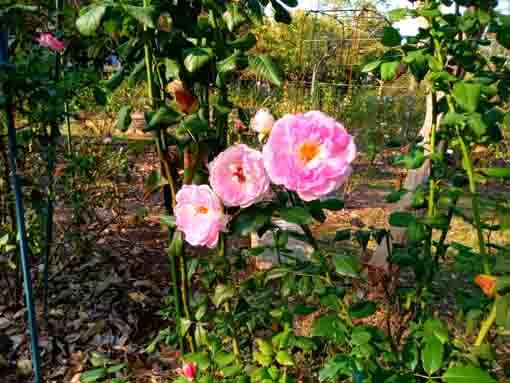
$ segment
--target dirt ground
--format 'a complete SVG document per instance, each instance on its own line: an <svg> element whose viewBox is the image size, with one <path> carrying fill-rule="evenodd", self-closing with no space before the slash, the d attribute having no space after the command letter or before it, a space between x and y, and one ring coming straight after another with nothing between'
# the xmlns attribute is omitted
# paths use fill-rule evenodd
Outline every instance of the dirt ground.
<svg viewBox="0 0 510 383"><path fill-rule="evenodd" d="M159 312L170 289L169 266L165 249L167 235L160 227L157 217L162 210L161 196L155 195L148 200L144 199L143 181L158 162L149 144L143 153L130 160L131 178L129 183L120 186L124 208L127 213L111 221L85 250L68 254L50 266L50 307L47 325L43 320L41 288L36 282L36 297L43 367L48 383L78 382L80 372L95 355L129 363L136 382L162 382L169 377L175 367L176 352L164 348L152 355L143 352L149 343L168 322ZM391 207L384 199L394 185L402 171L390 166L388 157L384 156L371 165L361 157L354 166L354 176L339 194L345 198L345 208L338 212L328 212L326 223L314 226L315 234L327 241L341 228L385 227ZM26 383L29 370L28 334L26 330L26 311L20 301L12 302L4 280L0 278L0 336L0 376L0 381L7 383ZM472 229L459 222L451 234L452 238L467 243L473 241ZM34 280L40 279L40 267L34 263ZM136 213L145 206L151 206L142 218ZM93 223L83 230L97 230Z"/></svg>

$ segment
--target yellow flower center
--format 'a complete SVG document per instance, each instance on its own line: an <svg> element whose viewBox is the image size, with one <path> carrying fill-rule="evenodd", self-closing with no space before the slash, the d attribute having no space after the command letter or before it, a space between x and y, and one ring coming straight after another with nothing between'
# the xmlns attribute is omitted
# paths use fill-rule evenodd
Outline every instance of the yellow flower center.
<svg viewBox="0 0 510 383"><path fill-rule="evenodd" d="M315 158L320 152L320 146L318 143L314 142L304 142L299 148L298 152L298 156L301 161L306 165L307 164Z"/></svg>
<svg viewBox="0 0 510 383"><path fill-rule="evenodd" d="M207 207L203 206L200 206L196 208L196 212L199 214L207 214L209 210Z"/></svg>

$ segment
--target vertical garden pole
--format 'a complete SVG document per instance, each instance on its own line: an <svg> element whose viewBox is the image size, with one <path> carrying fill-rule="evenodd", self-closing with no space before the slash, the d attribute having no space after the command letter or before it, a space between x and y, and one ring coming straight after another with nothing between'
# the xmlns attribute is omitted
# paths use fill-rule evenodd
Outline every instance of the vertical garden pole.
<svg viewBox="0 0 510 383"><path fill-rule="evenodd" d="M53 203L53 197L54 171L56 155L56 143L55 141L59 128L56 120L51 122L50 132L50 136L48 144L47 157L47 167L48 177L46 229L45 243L43 281L43 314L45 326L48 327L49 273L49 260L51 253L51 248L53 240L53 212L54 208ZM60 53L55 52L54 75L54 80L58 81L60 74ZM55 0L56 20L56 30L59 31L60 20L61 0Z"/></svg>
<svg viewBox="0 0 510 383"><path fill-rule="evenodd" d="M32 362L35 379L35 383L42 383L42 376L39 349L38 340L38 334L36 316L33 299L31 276L28 263L28 248L26 230L24 218L24 211L21 186L17 175L16 164L16 136L14 116L12 106L10 103L9 91L5 90L5 95L7 99L6 106L6 111L8 134L9 158L12 180L12 184L15 196L15 203L17 227L20 244L20 254L26 304L28 315L28 319L31 341ZM8 35L7 31L0 31L0 62L8 62Z"/></svg>

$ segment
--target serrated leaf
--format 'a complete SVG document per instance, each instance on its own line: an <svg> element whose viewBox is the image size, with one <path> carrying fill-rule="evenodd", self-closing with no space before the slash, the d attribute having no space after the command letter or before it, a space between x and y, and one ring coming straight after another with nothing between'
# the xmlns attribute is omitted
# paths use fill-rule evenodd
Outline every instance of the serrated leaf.
<svg viewBox="0 0 510 383"><path fill-rule="evenodd" d="M234 362L236 358L234 354L232 353L222 352L220 352L216 354L214 358L214 362L219 366L217 367L223 368L233 363Z"/></svg>

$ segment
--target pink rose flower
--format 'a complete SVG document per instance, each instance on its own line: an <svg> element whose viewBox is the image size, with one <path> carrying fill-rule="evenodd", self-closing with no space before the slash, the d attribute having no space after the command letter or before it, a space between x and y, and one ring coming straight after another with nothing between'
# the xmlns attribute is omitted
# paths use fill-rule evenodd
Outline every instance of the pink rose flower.
<svg viewBox="0 0 510 383"><path fill-rule="evenodd" d="M37 41L43 47L49 48L50 49L56 52L62 52L65 48L64 44L59 40L55 38L52 34L48 33L41 33Z"/></svg>
<svg viewBox="0 0 510 383"><path fill-rule="evenodd" d="M276 122L269 137L268 141L263 148L263 155L265 167L272 182L276 184L285 186L289 190L296 191L301 198L306 201L317 199L330 193L340 187L351 174L351 164L356 155L356 147L352 136L348 134L343 125L319 111L313 111L303 114L287 115Z"/></svg>
<svg viewBox="0 0 510 383"><path fill-rule="evenodd" d="M223 207L219 198L211 189L208 185L184 185L179 191L176 196L176 202L175 212L177 228L184 233L186 241L193 246L206 246L213 249L217 244L220 231L225 230L228 220L223 211Z"/></svg>
<svg viewBox="0 0 510 383"><path fill-rule="evenodd" d="M239 206L244 208L260 201L269 190L270 185L270 181L265 169L263 160L262 153L243 144L238 144L227 149L218 155L209 165L210 176L209 179L212 188L221 199L226 206Z"/></svg>
<svg viewBox="0 0 510 383"><path fill-rule="evenodd" d="M182 375L186 378L191 381L193 381L196 375L197 371L197 366L195 363L189 362L191 363L184 363L182 367Z"/></svg>

